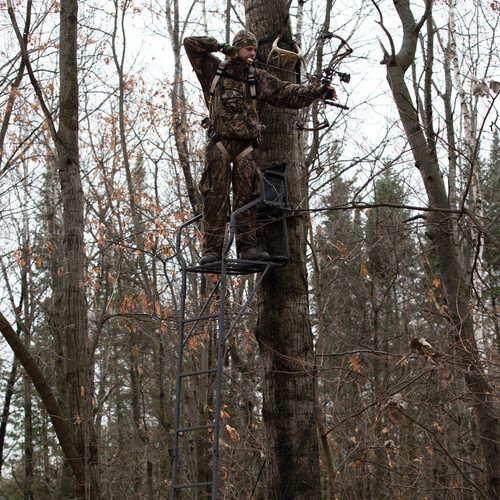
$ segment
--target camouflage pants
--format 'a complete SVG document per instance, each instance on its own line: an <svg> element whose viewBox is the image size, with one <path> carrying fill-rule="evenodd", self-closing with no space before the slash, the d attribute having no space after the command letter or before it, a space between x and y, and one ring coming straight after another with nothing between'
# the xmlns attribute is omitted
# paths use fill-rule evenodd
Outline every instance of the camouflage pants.
<svg viewBox="0 0 500 500"><path fill-rule="evenodd" d="M260 194L260 158L257 150L253 150L242 158L238 160L227 160L219 148L213 141L209 141L206 146L205 157L205 165L200 184L200 190L203 197L203 254L211 253L220 254L224 245L224 238L229 207L229 199L231 184L233 189L233 211L256 199ZM236 220L236 233L237 249L240 250L244 246L256 247L256 206L241 213ZM251 141L231 140L223 140L222 144L233 159L251 144Z"/></svg>

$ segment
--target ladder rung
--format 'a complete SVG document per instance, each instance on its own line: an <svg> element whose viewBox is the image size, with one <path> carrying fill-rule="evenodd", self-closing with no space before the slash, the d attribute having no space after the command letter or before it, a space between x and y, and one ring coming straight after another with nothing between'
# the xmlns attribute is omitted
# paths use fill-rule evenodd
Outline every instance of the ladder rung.
<svg viewBox="0 0 500 500"><path fill-rule="evenodd" d="M190 488L207 486L211 486L212 484L212 482L204 482L202 483L182 484L174 485L175 490L176 489L185 488Z"/></svg>
<svg viewBox="0 0 500 500"><path fill-rule="evenodd" d="M190 427L180 428L175 432L180 433L193 431L200 430L214 429L214 425L212 424L207 424L207 425L194 426Z"/></svg>
<svg viewBox="0 0 500 500"><path fill-rule="evenodd" d="M190 318L186 318L182 320L183 323L187 323L205 320L219 318L220 315L218 314L213 314L211 315L201 316Z"/></svg>
<svg viewBox="0 0 500 500"><path fill-rule="evenodd" d="M186 377L200 375L212 373L214 373L218 370L215 368L211 369L208 369L195 371L189 372L184 372L179 375L179 377Z"/></svg>

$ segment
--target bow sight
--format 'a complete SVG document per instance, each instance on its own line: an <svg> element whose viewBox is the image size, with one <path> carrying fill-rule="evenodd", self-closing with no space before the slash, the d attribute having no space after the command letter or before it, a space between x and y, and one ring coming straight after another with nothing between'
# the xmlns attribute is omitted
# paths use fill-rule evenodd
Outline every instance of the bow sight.
<svg viewBox="0 0 500 500"><path fill-rule="evenodd" d="M351 75L347 73L344 73L336 71L335 73L338 77L339 76L341 82L346 83L350 83Z"/></svg>

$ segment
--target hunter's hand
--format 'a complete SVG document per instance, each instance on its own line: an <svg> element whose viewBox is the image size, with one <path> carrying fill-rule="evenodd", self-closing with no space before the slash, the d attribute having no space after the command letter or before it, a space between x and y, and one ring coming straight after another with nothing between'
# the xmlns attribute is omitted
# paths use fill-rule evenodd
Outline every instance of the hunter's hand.
<svg viewBox="0 0 500 500"><path fill-rule="evenodd" d="M335 88L331 87L327 85L322 85L318 90L319 93L322 98L326 100L330 100L334 101L337 100L337 96Z"/></svg>
<svg viewBox="0 0 500 500"><path fill-rule="evenodd" d="M219 46L218 50L224 54L229 56L231 57L235 57L238 51L238 50L235 46L228 44L219 44Z"/></svg>

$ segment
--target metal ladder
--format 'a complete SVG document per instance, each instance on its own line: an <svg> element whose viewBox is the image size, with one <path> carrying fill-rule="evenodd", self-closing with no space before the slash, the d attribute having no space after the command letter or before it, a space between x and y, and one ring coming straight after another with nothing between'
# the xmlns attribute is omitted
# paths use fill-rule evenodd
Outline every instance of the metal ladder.
<svg viewBox="0 0 500 500"><path fill-rule="evenodd" d="M176 386L176 398L174 419L171 500L181 499L181 490L185 491L200 488L211 489L211 500L217 500L220 449L219 445L222 403L223 359L226 343L266 275L271 269L285 265L289 257L286 217L291 211L289 207L286 183L286 163L282 162L263 169L261 176L261 196L257 199L232 213L230 218L228 239L220 261L202 266L198 265L189 266L183 254L185 247L183 237L189 228L200 221L201 215L186 222L179 227L176 237L176 249L182 271ZM282 255L263 262L229 258L229 251L235 236L236 215L257 205L258 219L273 219L282 221L282 232L284 251ZM211 480L200 482L190 482L186 474L181 479L179 473L180 453L187 453L186 449L181 450L181 440L187 441L189 433L204 432L211 434L212 440ZM190 378L215 377L213 415L208 423L192 425L183 423L187 416L183 410L183 391L186 381ZM185 368L187 343L196 336L197 328L209 322L216 322L217 340L216 356L213 365L207 368L190 370ZM229 326L225 325L227 275L244 275L253 273L261 273L244 303ZM188 273L211 274L218 276L210 294L204 301L198 313L192 316L186 315L186 298ZM210 307L214 305L217 294L219 294L219 310L211 314Z"/></svg>

